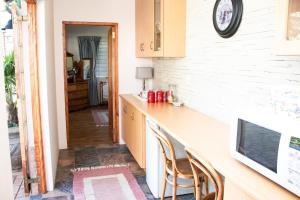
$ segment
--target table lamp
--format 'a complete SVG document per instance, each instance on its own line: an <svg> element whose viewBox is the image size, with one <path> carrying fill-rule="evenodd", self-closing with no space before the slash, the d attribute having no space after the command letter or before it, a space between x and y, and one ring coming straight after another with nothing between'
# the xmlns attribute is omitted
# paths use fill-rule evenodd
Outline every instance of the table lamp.
<svg viewBox="0 0 300 200"><path fill-rule="evenodd" d="M138 79L142 79L143 81L143 91L147 90L146 89L146 80L148 79L152 79L153 77L154 72L153 67L137 67L136 70L136 78Z"/></svg>

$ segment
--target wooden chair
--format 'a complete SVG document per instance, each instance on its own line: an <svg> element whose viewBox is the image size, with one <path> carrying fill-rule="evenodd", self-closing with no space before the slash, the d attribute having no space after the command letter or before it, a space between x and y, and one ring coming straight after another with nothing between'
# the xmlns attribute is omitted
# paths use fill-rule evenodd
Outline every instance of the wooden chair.
<svg viewBox="0 0 300 200"><path fill-rule="evenodd" d="M203 199L204 200L222 200L223 198L223 182L220 176L216 170L211 166L211 164L204 159L199 158L197 155L197 159L195 159L193 150L186 148L186 150L192 169L194 177L195 183L195 193L196 200L201 200L201 190L202 190L200 182L198 177L199 175L198 174L204 173L207 179L208 178L209 178L213 185L215 189L215 192L209 193L208 192L208 187L206 187L205 195ZM208 180L205 181L208 182Z"/></svg>
<svg viewBox="0 0 300 200"><path fill-rule="evenodd" d="M176 159L176 155L174 149L174 148L168 137L155 127L152 125L150 125L151 129L159 144L163 155L164 165L164 175L163 186L161 197L162 200L164 200L165 193L166 189L166 184L167 182L171 185L173 186L172 200L176 200L176 193L177 187L186 188L194 188L193 184L186 185L182 184L178 184L177 181L178 178L183 179L189 179L193 180L193 174L188 158ZM173 180L168 179L171 175L173 178Z"/></svg>

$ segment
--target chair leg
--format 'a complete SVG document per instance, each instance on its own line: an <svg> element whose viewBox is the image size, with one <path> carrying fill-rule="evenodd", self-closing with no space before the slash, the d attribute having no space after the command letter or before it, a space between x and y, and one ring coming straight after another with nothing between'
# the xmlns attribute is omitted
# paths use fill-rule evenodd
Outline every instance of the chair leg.
<svg viewBox="0 0 300 200"><path fill-rule="evenodd" d="M166 187L167 181L167 172L165 171L164 173L163 184L161 198L161 200L164 200L165 196Z"/></svg>
<svg viewBox="0 0 300 200"><path fill-rule="evenodd" d="M173 192L172 196L173 194L172 200L176 200L176 196L177 186L177 175L178 174L174 173L173 180Z"/></svg>
<svg viewBox="0 0 300 200"><path fill-rule="evenodd" d="M205 195L208 195L209 191L208 184L208 177L206 176L204 176L204 191Z"/></svg>
<svg viewBox="0 0 300 200"><path fill-rule="evenodd" d="M201 200L201 192L202 188L201 181L200 182L201 177L197 176L197 178L195 180L195 187L196 191L195 192L195 196L196 200Z"/></svg>

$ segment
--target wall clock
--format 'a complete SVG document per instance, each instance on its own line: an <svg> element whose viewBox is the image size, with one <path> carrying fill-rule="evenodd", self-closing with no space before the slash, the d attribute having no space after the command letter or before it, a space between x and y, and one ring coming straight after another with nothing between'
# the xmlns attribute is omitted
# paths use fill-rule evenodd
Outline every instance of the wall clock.
<svg viewBox="0 0 300 200"><path fill-rule="evenodd" d="M217 32L220 36L224 38L228 38L234 35L238 29L242 19L243 9L243 4L242 0L217 0L214 7L213 16L213 21L214 27Z"/></svg>

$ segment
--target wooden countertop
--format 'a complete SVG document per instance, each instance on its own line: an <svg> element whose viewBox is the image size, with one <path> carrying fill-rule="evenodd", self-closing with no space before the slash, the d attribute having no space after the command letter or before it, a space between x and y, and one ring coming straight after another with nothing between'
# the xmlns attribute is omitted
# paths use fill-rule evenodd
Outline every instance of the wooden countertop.
<svg viewBox="0 0 300 200"><path fill-rule="evenodd" d="M228 179L254 198L260 200L299 200L299 197L298 197L250 168L231 157L229 150L229 126L213 118L192 109L185 107L175 107L166 103L149 104L140 100L136 96L125 94L119 96L134 106L145 115L150 118L177 140L185 146L191 148L200 156L208 160L218 172Z"/></svg>

